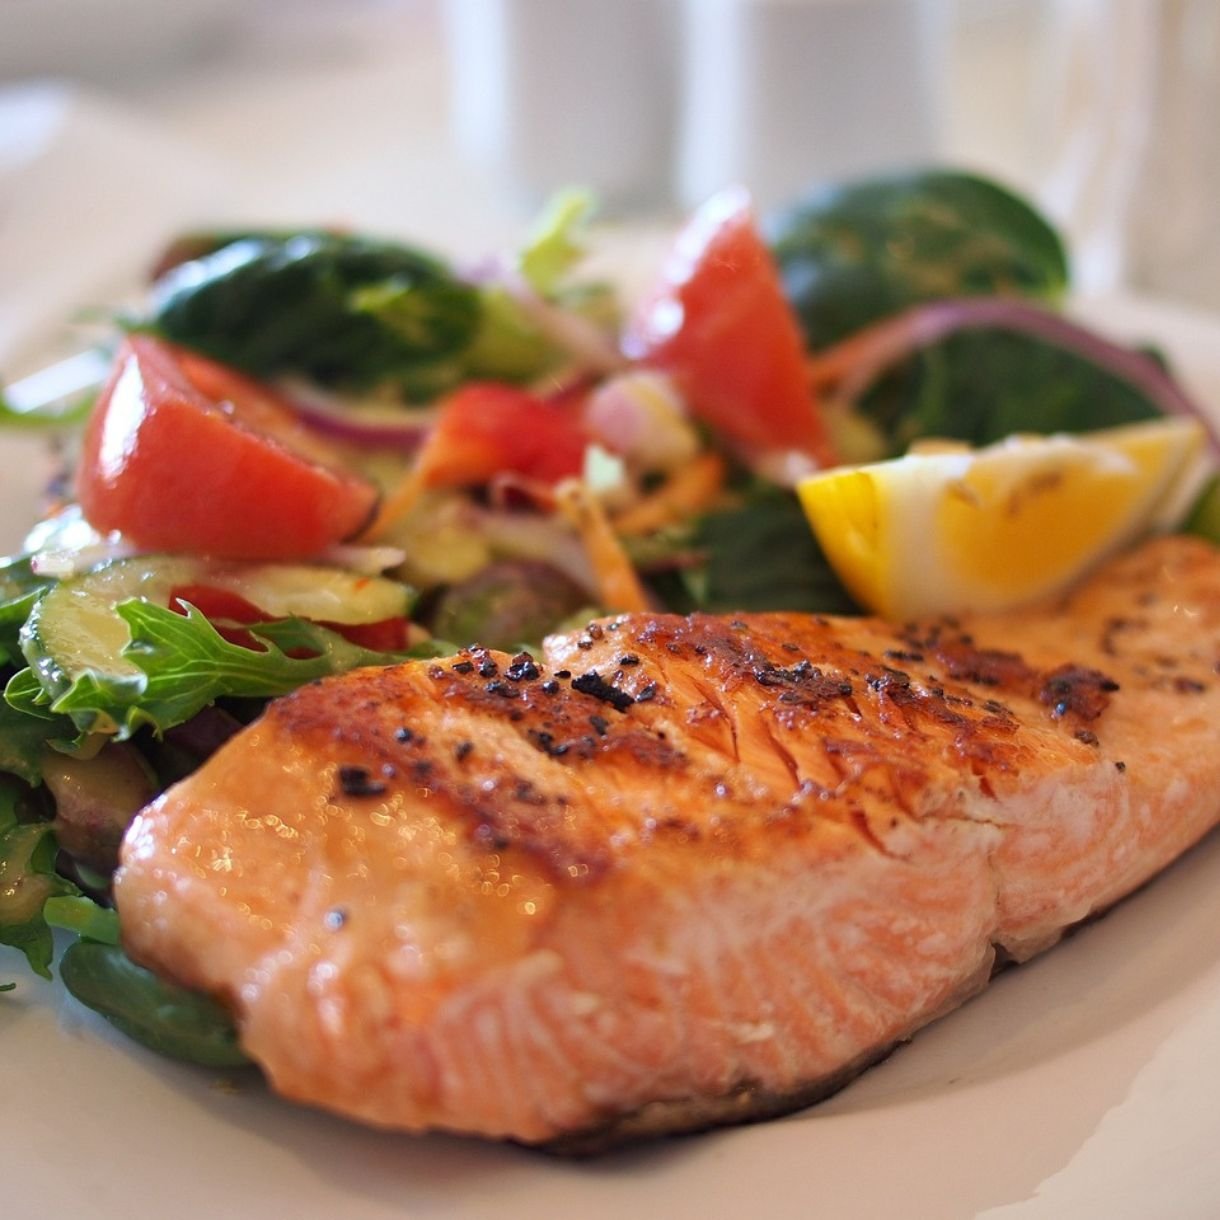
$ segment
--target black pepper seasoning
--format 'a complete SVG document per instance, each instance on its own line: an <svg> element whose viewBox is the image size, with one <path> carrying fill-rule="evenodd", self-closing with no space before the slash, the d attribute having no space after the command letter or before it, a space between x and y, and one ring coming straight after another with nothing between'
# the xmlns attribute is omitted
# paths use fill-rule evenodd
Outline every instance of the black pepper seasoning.
<svg viewBox="0 0 1220 1220"><path fill-rule="evenodd" d="M635 700L630 694L606 682L596 670L591 670L573 679L572 683L573 689L607 703L620 712L624 712Z"/></svg>
<svg viewBox="0 0 1220 1220"><path fill-rule="evenodd" d="M338 768L338 775L340 787L344 795L356 797L382 795L386 790L386 783L373 779L368 770L361 766L345 765Z"/></svg>
<svg viewBox="0 0 1220 1220"><path fill-rule="evenodd" d="M540 671L532 656L527 653L521 653L513 658L511 663L506 672L506 677L513 681L531 681L540 677Z"/></svg>

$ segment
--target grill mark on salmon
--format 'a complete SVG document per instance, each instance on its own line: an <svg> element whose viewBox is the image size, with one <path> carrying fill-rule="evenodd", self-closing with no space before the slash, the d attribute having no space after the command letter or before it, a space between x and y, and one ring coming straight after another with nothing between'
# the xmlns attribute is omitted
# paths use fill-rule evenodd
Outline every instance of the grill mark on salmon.
<svg viewBox="0 0 1220 1220"><path fill-rule="evenodd" d="M998 962L1024 960L1144 882L1220 820L1220 552L1205 543L1165 538L1113 563L1069 598L1042 611L903 625L796 615L622 616L550 642L545 666L475 648L451 660L343 675L281 699L194 775L144 811L128 836L115 888L129 951L156 969L219 996L234 1009L245 1046L280 1092L381 1126L470 1132L585 1152L647 1135L777 1114L821 1097L984 985Z"/></svg>

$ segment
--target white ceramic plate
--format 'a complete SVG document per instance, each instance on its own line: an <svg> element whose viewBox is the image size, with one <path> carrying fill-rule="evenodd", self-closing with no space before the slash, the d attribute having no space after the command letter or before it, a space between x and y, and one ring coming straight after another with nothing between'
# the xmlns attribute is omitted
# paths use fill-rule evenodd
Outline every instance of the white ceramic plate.
<svg viewBox="0 0 1220 1220"><path fill-rule="evenodd" d="M278 1101L248 1076L225 1078L162 1061L123 1039L51 985L27 979L15 954L0 948L0 976L22 980L19 990L0 997L0 1163L4 1165L3 1215L25 1220L81 1213L98 1220L168 1215L178 1220L286 1216L299 1220L370 1220L383 1217L541 1218L694 1217L832 1217L836 1220L964 1220L968 1217L1215 1220L1220 1208L1220 841L1215 835L1140 893L1045 957L997 979L984 995L929 1029L831 1101L781 1121L665 1143L587 1164L567 1163L513 1148L442 1138L419 1139L373 1132ZM1220 416L1220 322L1149 303L1109 301L1079 308L1120 335L1156 339ZM2 436L0 449L0 542L10 547L31 518L37 446Z"/></svg>

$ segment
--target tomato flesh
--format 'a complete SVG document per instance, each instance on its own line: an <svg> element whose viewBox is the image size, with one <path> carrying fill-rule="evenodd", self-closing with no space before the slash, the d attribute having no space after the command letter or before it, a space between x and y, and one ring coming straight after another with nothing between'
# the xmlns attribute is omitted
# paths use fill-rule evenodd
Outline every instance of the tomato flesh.
<svg viewBox="0 0 1220 1220"><path fill-rule="evenodd" d="M758 231L749 195L739 187L718 194L696 212L678 237L660 280L629 324L622 343L627 356L670 374L693 412L733 445L754 457L794 449L820 466L834 464L833 450L810 388L800 328L784 296L778 269Z"/></svg>
<svg viewBox="0 0 1220 1220"><path fill-rule="evenodd" d="M378 493L372 484L344 469L335 452L304 429L290 408L268 387L214 362L144 335L127 338L87 426L75 490L86 518L99 531L117 530L139 547L239 559L291 559L308 557L358 532L374 511Z"/></svg>
<svg viewBox="0 0 1220 1220"><path fill-rule="evenodd" d="M582 472L587 439L577 412L566 405L547 400L519 388L496 382L471 382L458 389L444 401L437 423L420 453L418 469L427 487L482 485L498 474L511 473L549 485Z"/></svg>

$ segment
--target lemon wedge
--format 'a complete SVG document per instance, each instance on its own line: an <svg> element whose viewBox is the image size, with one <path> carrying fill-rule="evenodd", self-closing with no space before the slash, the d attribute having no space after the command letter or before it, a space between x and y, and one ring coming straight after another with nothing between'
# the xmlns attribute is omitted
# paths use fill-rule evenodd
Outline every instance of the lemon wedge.
<svg viewBox="0 0 1220 1220"><path fill-rule="evenodd" d="M960 611L1005 609L1046 597L1067 587L1101 559L1145 533L1173 528L1184 517L1204 470L1205 431L1195 420L1173 417L1083 435L1015 436L987 448L971 449L954 444L932 446L897 459L858 467L835 469L804 479L797 488L804 510L827 557L847 589L866 608L893 620Z"/></svg>

